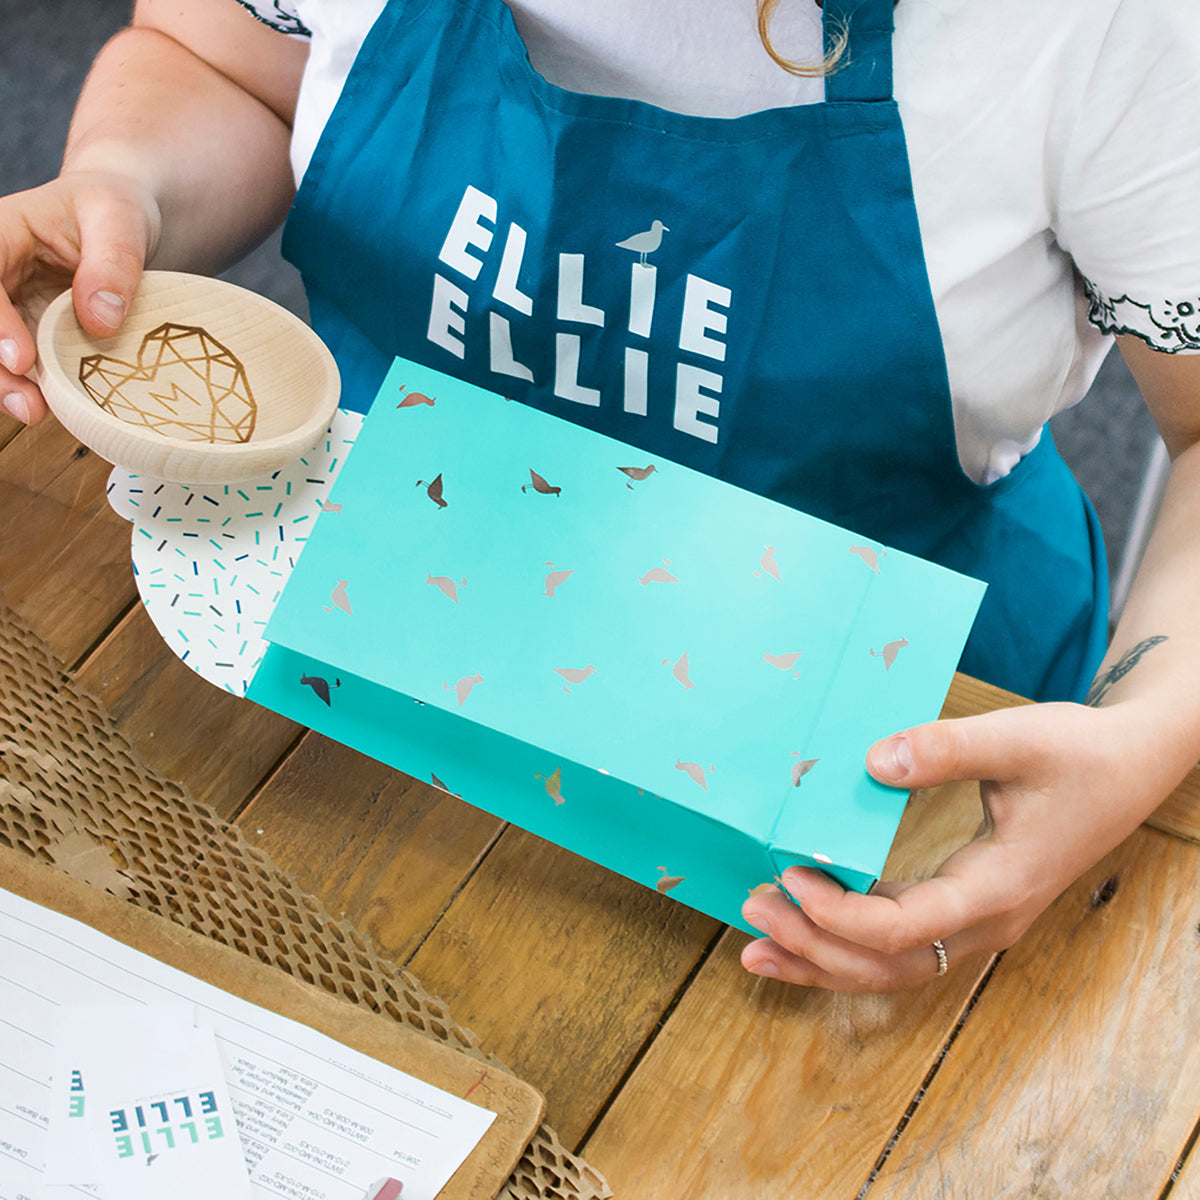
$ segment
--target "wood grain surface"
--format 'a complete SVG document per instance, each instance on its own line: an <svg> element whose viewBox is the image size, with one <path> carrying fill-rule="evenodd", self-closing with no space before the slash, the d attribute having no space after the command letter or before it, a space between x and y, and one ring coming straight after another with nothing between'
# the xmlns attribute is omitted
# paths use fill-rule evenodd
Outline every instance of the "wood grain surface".
<svg viewBox="0 0 1200 1200"><path fill-rule="evenodd" d="M714 920L510 826L409 963L414 974L515 1071L547 1095L548 1120L568 1145L577 1142L636 1056L720 927Z"/></svg>
<svg viewBox="0 0 1200 1200"><path fill-rule="evenodd" d="M684 1200L755 1200L759 1197L854 1197L863 1185L921 1083L953 1031L987 964L959 964L951 975L912 992L890 997L841 997L813 989L798 989L748 975L737 960L746 936L729 931L583 1149L624 1199L647 1200L668 1195ZM977 786L961 784L913 796L884 874L892 878L924 876L978 828L980 814Z"/></svg>
<svg viewBox="0 0 1200 1200"><path fill-rule="evenodd" d="M1144 828L1074 885L1004 957L869 1194L871 1200L955 1197L962 1200L997 1200L1030 1196L1158 1198L1200 1114L1200 848Z"/></svg>
<svg viewBox="0 0 1200 1200"><path fill-rule="evenodd" d="M104 495L110 466L81 446L51 418L17 436L0 454L0 580L7 602L31 625L64 665L73 665L135 599L136 591L130 566L130 525L110 509Z"/></svg>
<svg viewBox="0 0 1200 1200"><path fill-rule="evenodd" d="M243 833L302 886L321 897L329 909L369 936L382 954L401 965L409 959L504 828L503 822L455 798L314 733L308 733L237 821Z"/></svg>

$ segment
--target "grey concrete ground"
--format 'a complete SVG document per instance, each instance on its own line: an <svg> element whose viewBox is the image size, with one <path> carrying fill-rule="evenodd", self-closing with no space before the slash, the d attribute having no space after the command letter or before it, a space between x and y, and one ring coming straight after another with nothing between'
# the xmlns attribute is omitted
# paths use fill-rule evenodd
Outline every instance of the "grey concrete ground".
<svg viewBox="0 0 1200 1200"><path fill-rule="evenodd" d="M0 137L0 192L14 191L43 182L56 172L75 96L97 48L126 20L131 0L0 0L0 113L4 114L4 130ZM1114 568L1125 543L1133 507L1154 435L1153 427L1128 372L1114 353L1106 363L1091 392L1077 408L1056 418L1052 426L1058 445L1099 511ZM304 306L296 272L279 258L277 236L229 273L229 277L300 312Z"/></svg>

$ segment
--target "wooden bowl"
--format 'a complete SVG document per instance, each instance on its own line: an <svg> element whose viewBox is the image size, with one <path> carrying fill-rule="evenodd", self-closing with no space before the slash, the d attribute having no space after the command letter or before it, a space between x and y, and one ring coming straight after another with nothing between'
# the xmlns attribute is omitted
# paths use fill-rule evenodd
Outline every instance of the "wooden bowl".
<svg viewBox="0 0 1200 1200"><path fill-rule="evenodd" d="M315 445L337 408L341 382L331 353L307 325L280 306L240 287L208 277L156 271L146 273L121 330L114 338L94 339L77 323L70 290L53 300L38 325L38 382L53 413L74 436L109 462L149 478L180 483L228 483L267 475L295 460Z"/></svg>

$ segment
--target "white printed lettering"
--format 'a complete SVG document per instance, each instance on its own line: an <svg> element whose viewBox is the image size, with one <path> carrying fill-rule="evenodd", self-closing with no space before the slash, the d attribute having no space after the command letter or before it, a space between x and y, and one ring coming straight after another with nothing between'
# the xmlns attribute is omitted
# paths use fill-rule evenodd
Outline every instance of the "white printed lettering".
<svg viewBox="0 0 1200 1200"><path fill-rule="evenodd" d="M532 299L518 289L518 279L526 244L526 231L515 223L510 223L509 229L493 294L494 298L526 316L532 315L533 309Z"/></svg>
<svg viewBox="0 0 1200 1200"><path fill-rule="evenodd" d="M533 382L534 378L531 369L515 360L512 348L510 323L507 319L494 312L490 314L490 364L492 372Z"/></svg>
<svg viewBox="0 0 1200 1200"><path fill-rule="evenodd" d="M645 416L647 412L648 378L648 365L649 357L646 351L630 347L626 349L624 369L624 412Z"/></svg>
<svg viewBox="0 0 1200 1200"><path fill-rule="evenodd" d="M715 420L719 417L720 401L716 398L721 391L723 380L720 375L689 364L681 363L677 367L677 383L673 425L676 429L715 444L718 439L717 425L698 419L702 412Z"/></svg>
<svg viewBox="0 0 1200 1200"><path fill-rule="evenodd" d="M497 215L497 204L493 198L468 184L439 254L439 259L449 267L472 280L476 280L483 262L468 252L468 246L474 246L486 253L490 247L493 237L493 230L485 227L481 222L485 219L494 226Z"/></svg>
<svg viewBox="0 0 1200 1200"><path fill-rule="evenodd" d="M581 386L578 381L578 375L581 340L578 335L560 333L556 335L556 359L555 396L577 403L595 407L601 404L600 390Z"/></svg>
<svg viewBox="0 0 1200 1200"><path fill-rule="evenodd" d="M559 319L600 326L604 325L605 314L601 309L584 303L582 298L585 255L561 253L559 259L558 308L557 313Z"/></svg>
<svg viewBox="0 0 1200 1200"><path fill-rule="evenodd" d="M657 269L651 264L642 265L633 263L631 277L629 331L641 337L650 337L655 302Z"/></svg>
<svg viewBox="0 0 1200 1200"><path fill-rule="evenodd" d="M689 274L687 278L680 337L679 348L724 362L727 348L724 343L708 336L708 331L724 334L727 327L727 315L713 311L712 305L729 308L732 296L730 289Z"/></svg>
<svg viewBox="0 0 1200 1200"><path fill-rule="evenodd" d="M429 340L461 359L465 357L465 347L461 337L465 330L465 315L468 303L468 296L464 291L440 275L435 275L429 326L427 336Z"/></svg>

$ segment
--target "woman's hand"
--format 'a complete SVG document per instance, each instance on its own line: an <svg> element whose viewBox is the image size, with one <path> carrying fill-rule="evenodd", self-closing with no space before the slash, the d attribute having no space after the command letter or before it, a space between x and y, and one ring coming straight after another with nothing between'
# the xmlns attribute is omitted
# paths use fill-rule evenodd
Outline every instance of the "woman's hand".
<svg viewBox="0 0 1200 1200"><path fill-rule="evenodd" d="M121 325L159 233L160 217L154 197L144 186L118 173L84 171L65 174L44 186L0 199L0 397L8 414L30 424L44 417L47 407L38 386L26 376L33 370L36 354L33 334L37 320L50 301L65 289L73 288L75 309L81 325L95 337L111 337Z"/></svg>
<svg viewBox="0 0 1200 1200"><path fill-rule="evenodd" d="M742 953L743 966L754 973L841 991L891 991L927 982L937 974L938 959L931 943L941 939L951 970L968 959L1010 947L1046 907L1081 874L1127 837L1178 782L1180 763L1161 761L1161 725L1132 700L1103 709L1071 704L1034 705L919 726L874 745L868 755L868 770L882 782L907 788L930 787L956 780L980 780L984 820L976 839L950 856L931 879L919 883L881 882L869 896L847 891L817 869L788 868L781 880L792 900L780 890L758 893L743 905L745 919L770 937L750 943Z"/></svg>

